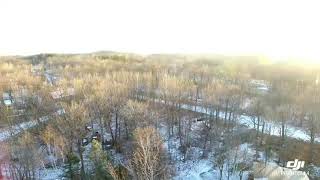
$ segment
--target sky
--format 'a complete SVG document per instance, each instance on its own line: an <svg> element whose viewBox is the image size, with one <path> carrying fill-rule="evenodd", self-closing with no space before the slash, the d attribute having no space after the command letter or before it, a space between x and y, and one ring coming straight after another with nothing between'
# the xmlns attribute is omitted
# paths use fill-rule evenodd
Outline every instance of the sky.
<svg viewBox="0 0 320 180"><path fill-rule="evenodd" d="M304 0L298 1L292 0L178 0L37 0L0 0L0 55L26 55L38 53L81 53L105 50L122 51L146 54L155 53L205 53L228 54L261 54L276 58L283 58L298 57L302 59L320 60L320 19L319 2Z"/></svg>

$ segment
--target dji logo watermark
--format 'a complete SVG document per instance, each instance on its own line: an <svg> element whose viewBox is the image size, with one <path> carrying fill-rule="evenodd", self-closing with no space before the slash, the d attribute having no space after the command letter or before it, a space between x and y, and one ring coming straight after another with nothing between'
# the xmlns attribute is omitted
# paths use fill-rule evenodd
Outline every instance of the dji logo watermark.
<svg viewBox="0 0 320 180"><path fill-rule="evenodd" d="M294 170L298 170L302 168L304 168L305 162L306 161L300 161L297 159L293 160L295 161L288 161L286 167L291 169Z"/></svg>

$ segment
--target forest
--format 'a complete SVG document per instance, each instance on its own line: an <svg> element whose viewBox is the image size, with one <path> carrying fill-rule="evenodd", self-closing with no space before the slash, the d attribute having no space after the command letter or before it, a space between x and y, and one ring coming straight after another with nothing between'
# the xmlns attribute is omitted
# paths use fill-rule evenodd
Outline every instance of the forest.
<svg viewBox="0 0 320 180"><path fill-rule="evenodd" d="M128 53L102 51L88 54L41 54L29 56L0 56L0 179L28 180L38 179L123 180L130 179L137 180L196 179L243 180L266 176L258 173L260 166L281 168L292 171L287 164L297 159L304 162L299 171L302 179L320 179L320 66L290 61L275 62L264 57L252 56L230 56L203 54L161 54L143 55ZM285 174L281 174L282 179L291 179Z"/></svg>

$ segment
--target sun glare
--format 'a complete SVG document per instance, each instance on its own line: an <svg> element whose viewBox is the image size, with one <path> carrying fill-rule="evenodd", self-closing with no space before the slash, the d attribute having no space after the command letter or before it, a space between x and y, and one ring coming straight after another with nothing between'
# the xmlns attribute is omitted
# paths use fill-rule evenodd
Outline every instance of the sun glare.
<svg viewBox="0 0 320 180"><path fill-rule="evenodd" d="M238 1L150 1L146 0L130 1L119 0L115 1L82 1L74 0L66 1L58 0L54 1L38 0L21 1L15 0L5 0L0 2L0 20L1 24L0 35L0 54L4 55L27 54L46 52L66 53L87 52L102 50L127 51L146 54L155 53L206 53L229 54L263 54L275 59L286 59L292 57L311 60L315 63L320 56L318 50L320 39L319 33L320 29L317 21L320 16L317 1L293 1L289 0L279 1L256 1L252 0Z"/></svg>

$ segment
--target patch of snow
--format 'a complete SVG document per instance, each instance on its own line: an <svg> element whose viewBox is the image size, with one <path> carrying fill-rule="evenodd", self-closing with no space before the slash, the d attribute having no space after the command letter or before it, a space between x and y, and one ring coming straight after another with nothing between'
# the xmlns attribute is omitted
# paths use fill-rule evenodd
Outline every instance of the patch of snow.
<svg viewBox="0 0 320 180"><path fill-rule="evenodd" d="M63 178L64 170L61 168L53 169L49 168L51 169L43 169L39 170L40 174L40 178L43 180L60 180L65 178Z"/></svg>
<svg viewBox="0 0 320 180"><path fill-rule="evenodd" d="M299 139L308 142L310 139L310 137L306 131L296 127L290 125L286 125L285 129L286 133L286 135L292 138ZM271 135L280 136L281 125L277 123L273 122L270 122L266 121L265 124L266 133ZM252 129L254 128L254 124L252 121L251 117L245 115L241 115L239 118L238 122L243 125L247 126L248 128ZM320 142L320 137L318 137L314 139L316 142Z"/></svg>
<svg viewBox="0 0 320 180"><path fill-rule="evenodd" d="M19 124L15 125L10 128L1 129L0 134L0 142L3 141L4 141L12 137L13 136L17 135L26 130L34 127L38 125L38 122L35 120L30 120L32 121L23 122ZM39 120L41 122L45 122L49 120L49 116L42 116L44 117L40 117ZM56 111L54 114L57 113Z"/></svg>
<svg viewBox="0 0 320 180"><path fill-rule="evenodd" d="M13 127L9 129L5 129L0 132L0 142L3 141L4 141L12 136L16 135L25 130L33 127L38 123L35 121L27 121L29 122L24 122L14 126Z"/></svg>
<svg viewBox="0 0 320 180"><path fill-rule="evenodd" d="M203 160L205 159L196 162L192 161L188 161L184 163L182 163L177 167L178 169L178 175L172 179L176 180L190 180L215 179L211 176L214 174L219 174L217 173L211 173L213 165L212 164L209 160Z"/></svg>

